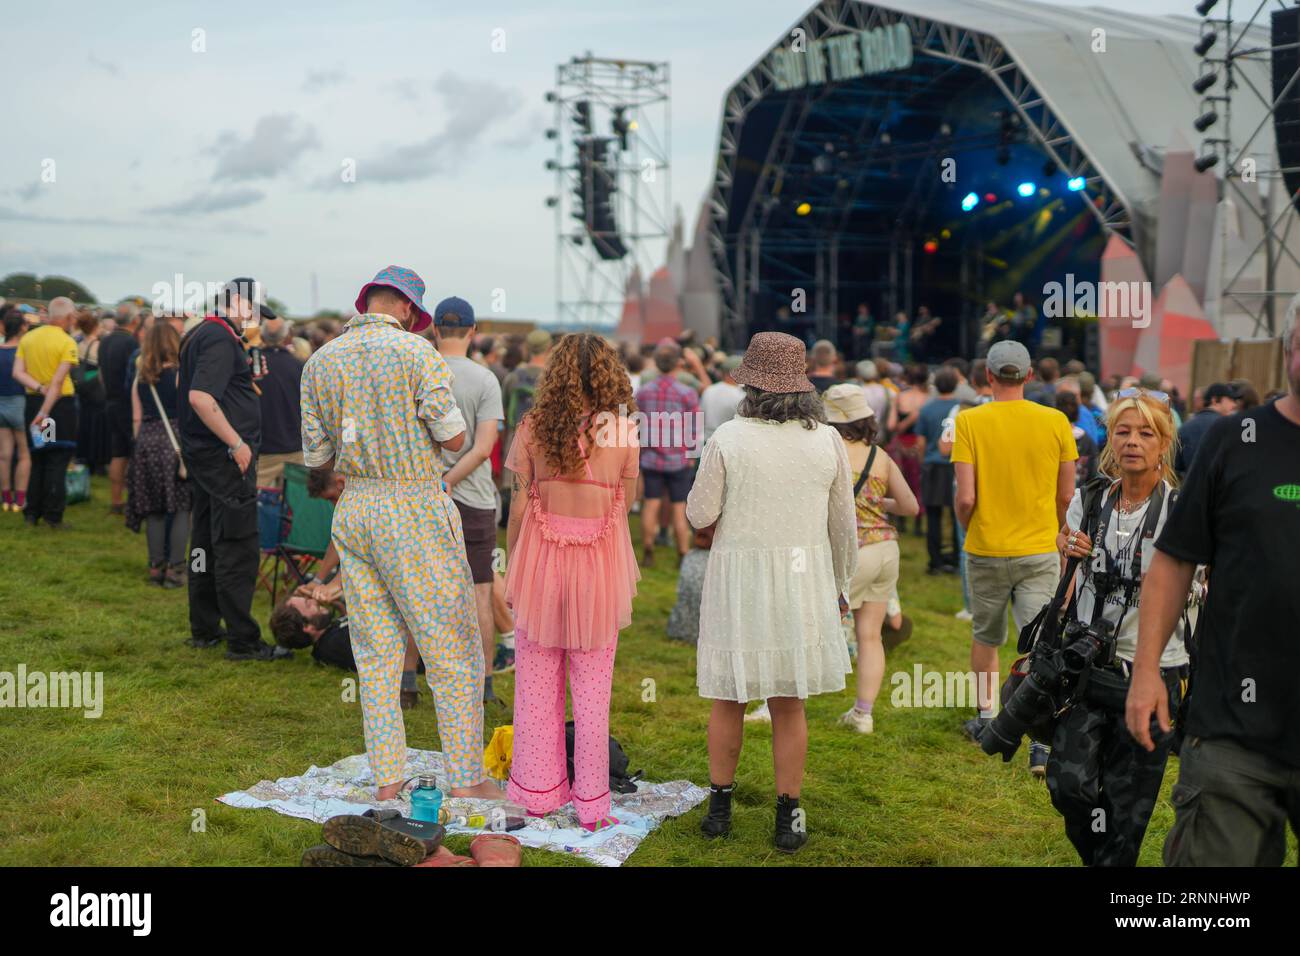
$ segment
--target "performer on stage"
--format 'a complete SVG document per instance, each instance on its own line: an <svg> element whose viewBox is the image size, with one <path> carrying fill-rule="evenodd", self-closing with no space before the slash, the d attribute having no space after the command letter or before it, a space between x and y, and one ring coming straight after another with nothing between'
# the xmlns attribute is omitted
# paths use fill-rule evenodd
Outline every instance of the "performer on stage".
<svg viewBox="0 0 1300 956"><path fill-rule="evenodd" d="M417 334L432 322L422 303L425 285L414 271L390 265L361 290L345 333L320 348L304 366L301 388L303 457L309 468L330 464L346 481L333 521L332 537L339 554L361 694L366 745L380 800L395 798L406 776L406 745L399 698L405 636L409 628L424 661L435 704L444 757L444 785L451 796L501 797L484 770L482 722L483 654L478 631L472 582L458 510L442 485L439 447L459 451L465 440L465 423L452 394L450 369L431 344Z"/></svg>

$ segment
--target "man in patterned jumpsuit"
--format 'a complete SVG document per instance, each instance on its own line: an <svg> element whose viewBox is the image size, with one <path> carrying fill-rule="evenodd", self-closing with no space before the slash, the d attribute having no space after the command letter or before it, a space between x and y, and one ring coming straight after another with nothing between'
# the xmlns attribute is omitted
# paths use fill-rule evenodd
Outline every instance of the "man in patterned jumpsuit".
<svg viewBox="0 0 1300 956"><path fill-rule="evenodd" d="M465 440L465 424L451 391L452 376L445 362L429 342L416 334L432 321L422 304L425 284L413 271L390 265L362 289L345 333L317 350L304 367L301 386L302 438L306 466L330 465L347 480L333 520L332 537L339 554L360 686L366 748L380 799L396 798L406 775L406 742L398 697L407 629L420 650L435 703L444 758L443 783L451 796L500 797L484 770L482 723L483 656L478 633L473 589L458 510L442 486L439 447L458 450Z"/></svg>

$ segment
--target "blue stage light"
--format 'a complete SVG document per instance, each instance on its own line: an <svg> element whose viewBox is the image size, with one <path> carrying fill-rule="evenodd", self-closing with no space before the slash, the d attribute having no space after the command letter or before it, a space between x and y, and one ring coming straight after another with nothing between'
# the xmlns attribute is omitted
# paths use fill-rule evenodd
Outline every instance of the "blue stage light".
<svg viewBox="0 0 1300 956"><path fill-rule="evenodd" d="M1070 191L1082 191L1086 185L1085 177L1079 177L1074 177L1068 180L1067 186Z"/></svg>
<svg viewBox="0 0 1300 956"><path fill-rule="evenodd" d="M1036 184L1032 182L1022 182L1017 188L1019 195L1026 198L1034 195L1037 189Z"/></svg>
<svg viewBox="0 0 1300 956"><path fill-rule="evenodd" d="M978 195L972 191L964 197L961 204L963 211L970 211L980 202Z"/></svg>

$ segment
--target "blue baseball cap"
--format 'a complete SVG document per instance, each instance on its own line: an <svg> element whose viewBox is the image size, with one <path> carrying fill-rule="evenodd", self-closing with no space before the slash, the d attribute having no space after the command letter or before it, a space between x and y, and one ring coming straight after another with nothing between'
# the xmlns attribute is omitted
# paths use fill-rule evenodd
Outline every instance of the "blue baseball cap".
<svg viewBox="0 0 1300 956"><path fill-rule="evenodd" d="M445 299L438 303L433 314L433 320L435 325L455 327L470 327L475 324L474 311L471 305L466 301L458 297L452 296Z"/></svg>

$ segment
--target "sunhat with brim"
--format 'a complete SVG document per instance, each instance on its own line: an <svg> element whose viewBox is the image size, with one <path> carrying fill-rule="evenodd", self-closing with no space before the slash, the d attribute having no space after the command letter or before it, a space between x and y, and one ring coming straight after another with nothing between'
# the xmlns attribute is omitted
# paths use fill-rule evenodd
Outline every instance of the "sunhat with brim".
<svg viewBox="0 0 1300 956"><path fill-rule="evenodd" d="M860 386L850 383L831 386L822 395L827 422L844 424L874 417L875 412L868 402L865 390Z"/></svg>
<svg viewBox="0 0 1300 956"><path fill-rule="evenodd" d="M805 369L806 353L804 343L793 336L778 332L760 332L753 336L741 364L731 376L737 383L751 386L766 392L781 394L812 392L814 387L807 377Z"/></svg>
<svg viewBox="0 0 1300 956"><path fill-rule="evenodd" d="M421 332L431 324L432 318L429 312L424 309L422 302L426 287L420 276L412 270L394 265L390 265L378 273L373 280L365 285L360 292L355 303L355 308L358 313L364 313L366 309L366 296L372 288L381 286L393 288L407 298L415 308L418 316L411 328L410 332Z"/></svg>

